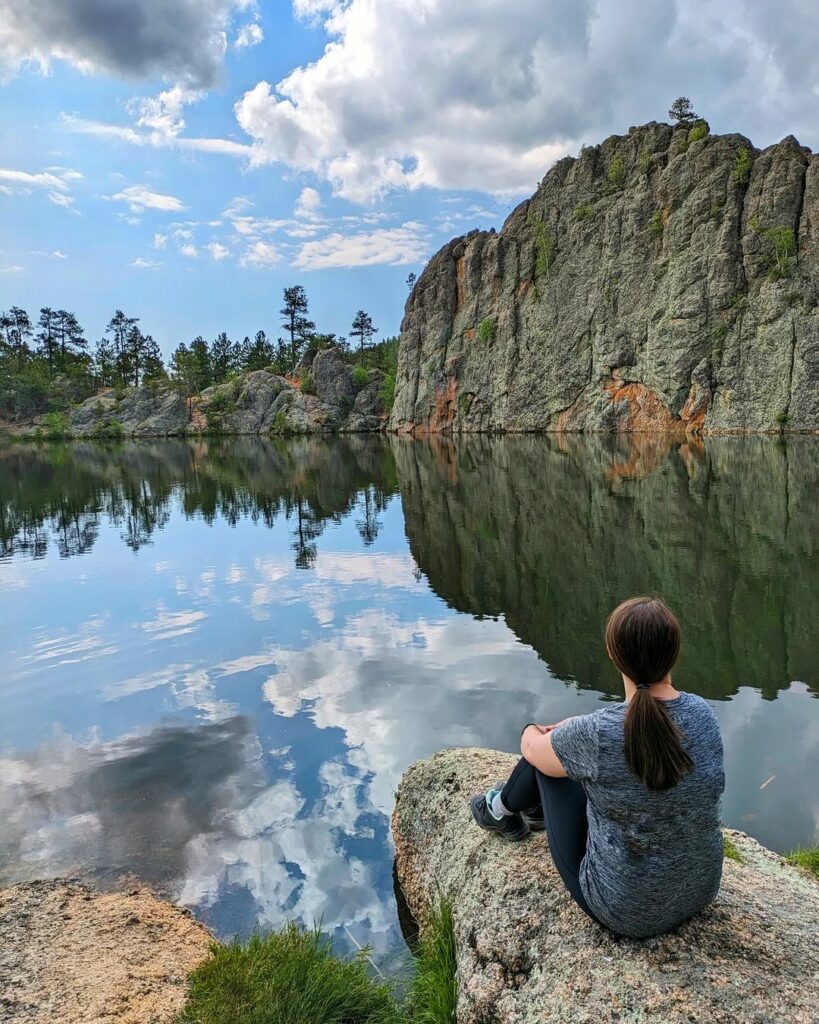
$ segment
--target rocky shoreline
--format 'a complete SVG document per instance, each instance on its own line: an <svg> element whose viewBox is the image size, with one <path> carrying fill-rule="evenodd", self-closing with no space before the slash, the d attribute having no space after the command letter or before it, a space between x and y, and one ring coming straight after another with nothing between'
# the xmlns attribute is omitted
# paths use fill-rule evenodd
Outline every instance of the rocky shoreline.
<svg viewBox="0 0 819 1024"><path fill-rule="evenodd" d="M77 881L57 879L22 883L0 891L0 1019L15 1024L153 1024L169 1021L185 1006L189 975L208 955L214 941L208 930L186 911L159 898L144 887L131 888L124 892L100 893Z"/></svg>

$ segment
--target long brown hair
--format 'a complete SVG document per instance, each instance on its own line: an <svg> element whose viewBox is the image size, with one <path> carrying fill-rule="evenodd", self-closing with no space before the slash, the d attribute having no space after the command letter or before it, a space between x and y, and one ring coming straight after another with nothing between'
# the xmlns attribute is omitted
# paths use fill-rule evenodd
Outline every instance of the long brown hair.
<svg viewBox="0 0 819 1024"><path fill-rule="evenodd" d="M683 746L680 732L661 701L651 696L649 686L666 678L677 660L681 645L681 631L678 621L662 600L636 596L620 604L607 619L605 636L608 653L615 666L638 687L629 704L624 721L624 749L626 761L633 772L652 790L670 789L692 770L694 764Z"/></svg>

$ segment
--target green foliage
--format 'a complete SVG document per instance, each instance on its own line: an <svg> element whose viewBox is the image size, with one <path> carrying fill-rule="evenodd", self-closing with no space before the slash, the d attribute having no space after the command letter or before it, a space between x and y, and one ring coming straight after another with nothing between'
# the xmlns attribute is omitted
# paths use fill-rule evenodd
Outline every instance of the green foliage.
<svg viewBox="0 0 819 1024"><path fill-rule="evenodd" d="M579 204L574 208L573 215L575 221L580 222L589 221L595 218L595 208L589 204Z"/></svg>
<svg viewBox="0 0 819 1024"><path fill-rule="evenodd" d="M120 421L113 419L104 419L95 424L91 435L97 440L120 441L124 434L124 429Z"/></svg>
<svg viewBox="0 0 819 1024"><path fill-rule="evenodd" d="M812 873L815 877L819 878L819 844L805 848L799 848L786 855L785 859L789 864L800 867Z"/></svg>
<svg viewBox="0 0 819 1024"><path fill-rule="evenodd" d="M46 434L49 439L57 439L71 436L71 429L70 422L65 413L59 412L48 412L43 417L43 424L45 428Z"/></svg>
<svg viewBox="0 0 819 1024"><path fill-rule="evenodd" d="M221 389L211 396L206 413L207 417L208 429L217 432L224 430L226 419L236 411L236 396L233 388L229 386Z"/></svg>
<svg viewBox="0 0 819 1024"><path fill-rule="evenodd" d="M493 317L486 317L481 322L478 328L477 336L479 341L482 343L489 343L492 339L494 335L495 323Z"/></svg>
<svg viewBox="0 0 819 1024"><path fill-rule="evenodd" d="M739 309L746 307L748 303L748 296L743 292L739 292L734 294L731 299L730 304L732 308Z"/></svg>
<svg viewBox="0 0 819 1024"><path fill-rule="evenodd" d="M745 859L741 854L736 846L728 836L723 835L723 847L724 857L741 864L745 863Z"/></svg>
<svg viewBox="0 0 819 1024"><path fill-rule="evenodd" d="M276 434L286 434L291 432L286 410L282 408L277 411L271 426L271 433Z"/></svg>
<svg viewBox="0 0 819 1024"><path fill-rule="evenodd" d="M390 413L394 404L396 383L396 371L392 370L386 374L381 387L381 397L386 414Z"/></svg>
<svg viewBox="0 0 819 1024"><path fill-rule="evenodd" d="M689 132L688 139L689 143L693 143L702 140L708 136L710 128L708 122L703 119L698 119L693 125Z"/></svg>
<svg viewBox="0 0 819 1024"><path fill-rule="evenodd" d="M316 395L314 380L312 375L308 370L302 374L300 385L302 393L310 395Z"/></svg>
<svg viewBox="0 0 819 1024"><path fill-rule="evenodd" d="M353 384L357 391L367 386L369 382L369 372L364 366L356 365L353 370Z"/></svg>
<svg viewBox="0 0 819 1024"><path fill-rule="evenodd" d="M608 183L611 190L622 190L626 182L626 168L622 157L619 153L615 153L609 164L607 174Z"/></svg>
<svg viewBox="0 0 819 1024"><path fill-rule="evenodd" d="M651 152L645 148L641 150L638 161L639 170L643 173L647 173L650 169L652 161L651 156Z"/></svg>
<svg viewBox="0 0 819 1024"><path fill-rule="evenodd" d="M679 124L687 124L698 119L698 115L694 112L691 100L687 97L680 95L672 104L668 112L669 118Z"/></svg>
<svg viewBox="0 0 819 1024"><path fill-rule="evenodd" d="M350 960L343 960L333 956L331 944L317 932L306 932L291 924L282 930L265 936L255 935L244 945L214 946L210 957L191 975L188 1003L176 1024L398 1024L402 1017L391 986L370 976L365 952Z"/></svg>
<svg viewBox="0 0 819 1024"><path fill-rule="evenodd" d="M432 914L415 952L415 973L408 987L405 1012L407 1020L413 1024L455 1024L458 992L456 953L452 912L449 904L443 904Z"/></svg>
<svg viewBox="0 0 819 1024"><path fill-rule="evenodd" d="M534 232L535 254L535 276L539 277L548 274L553 262L555 249L555 241L548 227L542 220L535 225Z"/></svg>
<svg viewBox="0 0 819 1024"><path fill-rule="evenodd" d="M782 426L786 425L789 418L788 413L783 411L778 414L775 418L777 423Z"/></svg>
<svg viewBox="0 0 819 1024"><path fill-rule="evenodd" d="M750 151L745 147L741 147L737 153L732 174L732 179L735 184L745 187L749 183L752 167L752 163Z"/></svg>
<svg viewBox="0 0 819 1024"><path fill-rule="evenodd" d="M789 277L792 269L792 261L796 254L796 242L794 233L791 228L783 226L774 226L763 231L762 235L768 250L765 258L768 269L768 276L771 281Z"/></svg>
<svg viewBox="0 0 819 1024"><path fill-rule="evenodd" d="M663 211L661 210L656 210L652 217L649 226L649 230L654 237L660 237L663 235L665 225Z"/></svg>

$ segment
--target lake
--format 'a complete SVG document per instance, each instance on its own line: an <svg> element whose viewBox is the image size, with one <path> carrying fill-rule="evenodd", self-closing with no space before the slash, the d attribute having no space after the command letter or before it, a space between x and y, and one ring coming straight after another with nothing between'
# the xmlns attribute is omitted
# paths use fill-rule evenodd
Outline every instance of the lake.
<svg viewBox="0 0 819 1024"><path fill-rule="evenodd" d="M675 682L711 701L722 726L728 770L723 819L780 852L815 840L819 823L819 518L819 440L806 437L717 438L679 445L664 438L523 437L417 441L396 438L167 440L122 443L13 444L0 448L0 817L0 884L59 874L81 875L104 887L136 875L187 906L222 938L293 919L322 922L343 944L372 943L377 957L388 957L401 941L393 890L389 818L401 772L411 762L447 745L516 749L521 724L588 712L620 696L620 683L601 644L605 616L620 599L643 591L663 595L682 621L686 643Z"/></svg>

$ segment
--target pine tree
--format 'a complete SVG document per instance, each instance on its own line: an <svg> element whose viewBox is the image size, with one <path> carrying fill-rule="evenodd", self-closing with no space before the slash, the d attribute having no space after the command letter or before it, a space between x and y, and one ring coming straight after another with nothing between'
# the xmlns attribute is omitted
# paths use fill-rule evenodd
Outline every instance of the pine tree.
<svg viewBox="0 0 819 1024"><path fill-rule="evenodd" d="M222 331L212 343L210 348L211 370L213 383L217 384L225 381L234 373L237 368L235 364L235 347L226 333Z"/></svg>
<svg viewBox="0 0 819 1024"><path fill-rule="evenodd" d="M106 337L102 337L97 344L94 355L94 368L98 387L111 387L115 382L116 356L112 341Z"/></svg>
<svg viewBox="0 0 819 1024"><path fill-rule="evenodd" d="M38 323L40 330L36 336L37 341L49 367L49 372L53 371L58 349L57 326L57 316L51 307L42 307L40 311Z"/></svg>
<svg viewBox="0 0 819 1024"><path fill-rule="evenodd" d="M308 319L308 302L305 290L301 285L288 287L283 290L284 305L280 312L282 319L282 326L288 333L290 337L290 361L289 371L293 372L301 354L313 333L315 329L315 323Z"/></svg>
<svg viewBox="0 0 819 1024"><path fill-rule="evenodd" d="M414 287L417 279L416 274L411 272L408 276L405 282L410 292Z"/></svg>
<svg viewBox="0 0 819 1024"><path fill-rule="evenodd" d="M199 392L210 386L212 382L212 372L210 352L207 341L199 335L190 345L190 354L195 369L196 391Z"/></svg>
<svg viewBox="0 0 819 1024"><path fill-rule="evenodd" d="M668 116L678 124L688 124L698 119L698 115L694 111L690 99L684 96L680 96L674 101L668 111Z"/></svg>
<svg viewBox="0 0 819 1024"><path fill-rule="evenodd" d="M272 344L267 340L265 332L260 329L256 335L253 343L249 345L246 361L245 369L249 371L263 370L274 362L275 356L275 352Z"/></svg>
<svg viewBox="0 0 819 1024"><path fill-rule="evenodd" d="M378 329L374 327L371 316L362 310L359 310L354 318L350 332L350 337L359 339L359 356L363 361L365 350L371 342L373 336L378 333Z"/></svg>
<svg viewBox="0 0 819 1024"><path fill-rule="evenodd" d="M151 335L144 336L144 344L142 358L142 377L143 381L151 381L160 380L166 377L166 373L159 345Z"/></svg>

